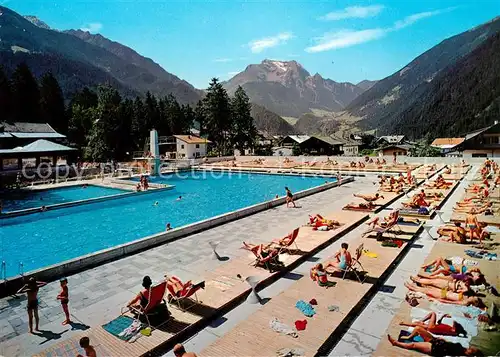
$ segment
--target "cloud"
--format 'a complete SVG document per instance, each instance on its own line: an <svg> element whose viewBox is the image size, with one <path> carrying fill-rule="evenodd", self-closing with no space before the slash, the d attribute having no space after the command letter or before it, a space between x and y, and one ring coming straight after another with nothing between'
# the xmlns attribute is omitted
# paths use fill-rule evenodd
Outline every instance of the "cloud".
<svg viewBox="0 0 500 357"><path fill-rule="evenodd" d="M277 35L256 40L250 41L248 45L253 53L259 53L268 48L275 47L279 45L284 44L290 39L293 38L293 34L290 32L284 32Z"/></svg>
<svg viewBox="0 0 500 357"><path fill-rule="evenodd" d="M358 31L346 30L342 30L331 33L327 33L322 36L315 39L316 44L305 49L306 52L314 53L349 47L381 38L387 33L387 29L376 28Z"/></svg>
<svg viewBox="0 0 500 357"><path fill-rule="evenodd" d="M410 15L406 17L402 20L396 21L393 28L395 30L404 28L413 24L420 20L438 15L451 11L452 11L457 7L452 7L448 8L439 10L423 12Z"/></svg>
<svg viewBox="0 0 500 357"><path fill-rule="evenodd" d="M224 63L230 62L234 60L230 58L219 58L214 60L213 61L213 62Z"/></svg>
<svg viewBox="0 0 500 357"><path fill-rule="evenodd" d="M90 23L86 24L80 28L83 31L87 31L91 33L96 33L100 31L103 27L104 26L100 23L94 22L96 23Z"/></svg>
<svg viewBox="0 0 500 357"><path fill-rule="evenodd" d="M362 30L342 30L334 32L326 33L322 36L312 40L316 43L314 45L306 48L305 51L311 53L315 53L349 47L375 40L382 38L388 33L402 29L412 25L421 20L427 18L442 14L456 9L456 7L450 7L448 8L412 14L401 20L395 22L392 27L386 28L377 28Z"/></svg>
<svg viewBox="0 0 500 357"><path fill-rule="evenodd" d="M335 21L353 18L367 18L376 16L384 9L384 5L373 5L369 6L357 6L347 7L342 10L331 12L319 18L320 20L331 21Z"/></svg>

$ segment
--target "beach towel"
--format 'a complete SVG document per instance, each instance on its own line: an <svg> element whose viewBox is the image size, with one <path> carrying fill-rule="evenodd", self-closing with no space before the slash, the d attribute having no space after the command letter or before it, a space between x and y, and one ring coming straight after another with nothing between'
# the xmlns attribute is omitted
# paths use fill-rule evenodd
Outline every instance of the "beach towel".
<svg viewBox="0 0 500 357"><path fill-rule="evenodd" d="M364 250L363 253L366 256L373 258L377 258L378 256L378 254L377 253L366 250Z"/></svg>
<svg viewBox="0 0 500 357"><path fill-rule="evenodd" d="M140 331L143 325L139 321L127 316L120 316L106 324L102 325L103 329L120 339L125 341L129 341L132 337Z"/></svg>
<svg viewBox="0 0 500 357"><path fill-rule="evenodd" d="M486 312L476 307L472 306L466 306L447 304L442 303L434 301L430 302L430 311L438 311L442 313L447 313L453 316L464 316L464 314L470 315L469 316L474 319L477 319L478 316L487 314Z"/></svg>
<svg viewBox="0 0 500 357"><path fill-rule="evenodd" d="M465 266L477 266L478 264L478 262L470 259L464 259L463 257L457 256L451 256L453 257L448 257L447 260L452 261L450 262L454 265L459 265L463 264Z"/></svg>
<svg viewBox="0 0 500 357"><path fill-rule="evenodd" d="M293 329L287 325L281 322L276 318L273 318L269 323L270 328L274 330L275 332L293 337L293 338L297 338L298 336L297 332Z"/></svg>
<svg viewBox="0 0 500 357"><path fill-rule="evenodd" d="M314 316L316 313L312 305L302 300L300 300L296 303L295 307L301 311L305 316L310 317Z"/></svg>
<svg viewBox="0 0 500 357"><path fill-rule="evenodd" d="M405 337L410 335L411 334L409 331L405 330L401 330L399 335L398 337L398 341L401 342L405 343L418 342L424 342L423 338L420 336L416 336L411 339L404 339L401 337Z"/></svg>
<svg viewBox="0 0 500 357"><path fill-rule="evenodd" d="M442 324L453 325L453 321L460 323L464 328L467 333L467 337L451 336L437 335L433 334L434 336L442 338L450 342L462 344L464 347L468 347L472 338L478 334L478 327L476 319L470 319L465 317L459 313L456 312L449 314L453 317L449 318L447 317L442 320ZM412 321L417 321L421 320L432 311L420 308L414 307L411 310L411 314ZM442 316L442 312L439 310L432 310L438 312L437 320ZM413 331L413 328L409 327L408 331Z"/></svg>

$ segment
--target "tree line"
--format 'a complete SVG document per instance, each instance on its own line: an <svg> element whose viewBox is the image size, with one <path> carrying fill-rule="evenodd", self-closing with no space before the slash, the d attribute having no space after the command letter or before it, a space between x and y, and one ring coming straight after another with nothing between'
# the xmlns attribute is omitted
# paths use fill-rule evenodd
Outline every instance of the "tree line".
<svg viewBox="0 0 500 357"><path fill-rule="evenodd" d="M177 134L188 134L193 127L198 127L202 136L213 142L212 149L214 155L230 155L235 148L243 151L254 146L257 133L251 114L251 105L245 92L240 86L236 91L234 97L230 97L216 77L212 79L204 97L194 106L179 103L173 95L158 97L148 92L142 97L138 96L134 98L123 97L117 90L107 85L101 85L95 90L86 87L66 98L55 76L51 73L44 74L38 82L26 64L20 64L9 78L0 66L0 108L2 108L2 121L44 123L48 123L57 131L67 136L68 143L79 150L84 160L99 162L114 160L129 160L134 151L145 150L144 145L151 129L156 129L161 137Z"/></svg>

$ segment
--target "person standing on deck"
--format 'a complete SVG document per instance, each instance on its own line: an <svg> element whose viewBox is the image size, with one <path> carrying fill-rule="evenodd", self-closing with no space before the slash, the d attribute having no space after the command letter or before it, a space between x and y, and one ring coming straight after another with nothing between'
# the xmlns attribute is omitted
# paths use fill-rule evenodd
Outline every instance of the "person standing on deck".
<svg viewBox="0 0 500 357"><path fill-rule="evenodd" d="M293 194L288 187L285 187L286 195L286 206L289 207L289 203L292 203L294 208L296 208L296 206L294 202Z"/></svg>
<svg viewBox="0 0 500 357"><path fill-rule="evenodd" d="M33 316L35 319L35 330L39 331L38 299L37 295L40 288L48 284L44 282L36 281L34 277L30 277L27 284L24 285L18 292L18 294L23 293L27 293L27 307L29 322L29 329L30 333L33 333Z"/></svg>

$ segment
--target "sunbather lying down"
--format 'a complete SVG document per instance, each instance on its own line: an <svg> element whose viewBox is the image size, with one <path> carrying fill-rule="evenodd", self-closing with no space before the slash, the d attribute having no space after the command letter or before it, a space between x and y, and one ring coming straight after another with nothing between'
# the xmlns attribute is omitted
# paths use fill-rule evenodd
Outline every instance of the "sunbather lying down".
<svg viewBox="0 0 500 357"><path fill-rule="evenodd" d="M457 293L468 293L470 289L469 290L470 283L470 279L466 279L462 280L456 279L446 280L448 279L442 279L438 277L428 278L424 278L417 276L410 276L411 281L423 287L432 287L442 289L446 289L449 291Z"/></svg>
<svg viewBox="0 0 500 357"><path fill-rule="evenodd" d="M204 289L205 287L205 281L195 284L193 284L191 280L187 281L186 283L182 283L182 281L178 278L174 276L169 276L165 275L165 278L167 282L167 287L169 287L176 297L178 297L184 294L188 291L192 289L196 289L199 288Z"/></svg>
<svg viewBox="0 0 500 357"><path fill-rule="evenodd" d="M486 203L478 205L462 206L457 207L453 207L453 211L463 213L492 215L496 212L498 212L498 209L493 208L493 204L490 202L486 202Z"/></svg>
<svg viewBox="0 0 500 357"><path fill-rule="evenodd" d="M450 342L438 337L434 337L432 334L421 327L416 327L411 335L420 336L423 340L423 342L400 342L388 335L388 340L393 345L408 350L412 350L433 356L441 357L442 356L481 356L482 354L477 348L473 347L464 348L460 343Z"/></svg>
<svg viewBox="0 0 500 357"><path fill-rule="evenodd" d="M462 273L466 270L471 271L478 268L472 268L468 269L463 263L462 259L462 264L458 265L452 264L451 260L446 259L440 256L431 262L423 265L420 267L424 270L429 270L432 276L436 276L440 274L448 275L454 273Z"/></svg>
<svg viewBox="0 0 500 357"><path fill-rule="evenodd" d="M404 282L405 287L412 291L420 292L426 295L430 298L438 301L444 303L466 306L474 306L478 308L483 309L486 307L482 300L475 296L467 296L461 292L455 292L451 291L447 288L442 289L434 287L420 287L413 283Z"/></svg>
<svg viewBox="0 0 500 357"><path fill-rule="evenodd" d="M421 279L427 279L425 280L419 280L424 282L435 281L439 281L438 285L439 284L443 284L443 281L453 282L454 281L463 281L469 284L469 286L475 286L482 285L489 286L484 276L481 272L479 268L475 267L463 273L453 273L449 275L436 275L425 273L419 273L418 276Z"/></svg>
<svg viewBox="0 0 500 357"><path fill-rule="evenodd" d="M369 202L365 203L350 203L348 204L343 208L348 209L368 209L370 210L375 208L375 206L373 203Z"/></svg>
<svg viewBox="0 0 500 357"><path fill-rule="evenodd" d="M460 222L457 222L453 225L447 225L440 227L437 231L440 237L447 237L441 240L451 242L456 242L462 244L466 244L468 239L471 241L478 238L480 242L485 239L489 238L490 234L488 231L484 230L486 224L480 222L479 229L479 237L476 232L472 232L462 227Z"/></svg>
<svg viewBox="0 0 500 357"><path fill-rule="evenodd" d="M374 202L380 199L384 199L384 196L380 195L377 193L375 193L374 195L352 194L354 195L352 196L363 199L367 202Z"/></svg>
<svg viewBox="0 0 500 357"><path fill-rule="evenodd" d="M312 226L314 228L318 230L323 230L322 226L323 227L326 227L326 230L335 228L336 226L340 226L340 224L338 221L334 220L325 219L325 218L318 214L317 214L313 216L309 215L309 221L308 226Z"/></svg>
<svg viewBox="0 0 500 357"><path fill-rule="evenodd" d="M451 318L451 315L447 314L442 315L438 321L436 312L430 312L421 320L416 321L408 323L402 321L399 325L403 326L419 328L417 331L422 329L435 335L452 336L456 336L467 337L467 333L463 326L459 323L453 320L453 325L443 324L442 320L445 318ZM408 336L403 336L399 339L406 340L411 340L419 334L415 330Z"/></svg>

